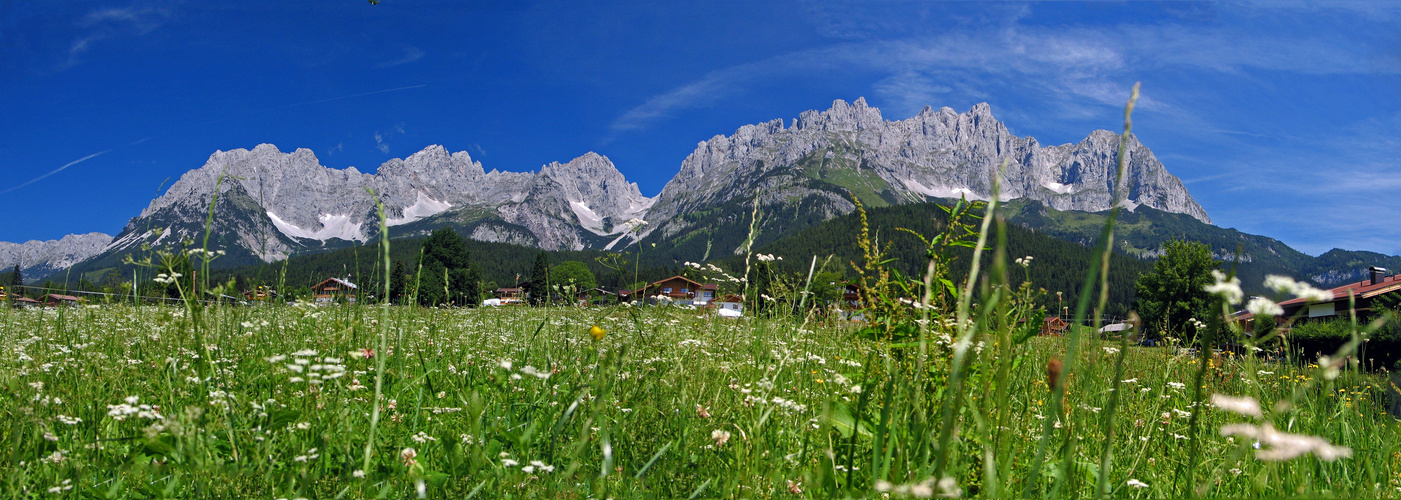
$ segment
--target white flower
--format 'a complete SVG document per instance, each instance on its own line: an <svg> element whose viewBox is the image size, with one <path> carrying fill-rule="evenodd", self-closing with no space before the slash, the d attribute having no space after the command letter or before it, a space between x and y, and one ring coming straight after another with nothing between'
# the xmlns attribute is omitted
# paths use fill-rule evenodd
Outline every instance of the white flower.
<svg viewBox="0 0 1401 500"><path fill-rule="evenodd" d="M518 465L518 461L511 459L507 458L502 460L501 464L505 467L513 467Z"/></svg>
<svg viewBox="0 0 1401 500"><path fill-rule="evenodd" d="M1268 422L1261 425L1239 423L1225 425L1220 430L1221 435L1226 436L1237 435L1257 440L1261 444L1268 446L1268 449L1259 449L1256 453L1256 459L1267 461L1280 461L1289 460L1310 453L1325 461L1333 461L1339 458L1350 457L1353 452L1349 447L1335 446L1320 437L1279 432Z"/></svg>
<svg viewBox="0 0 1401 500"><path fill-rule="evenodd" d="M1102 348L1104 349L1104 351L1108 354L1115 354L1119 352L1120 351L1118 348L1106 346Z"/></svg>
<svg viewBox="0 0 1401 500"><path fill-rule="evenodd" d="M1285 314L1282 307L1267 298L1259 297L1254 297L1248 303L1246 307L1249 312L1256 316L1277 316Z"/></svg>
<svg viewBox="0 0 1401 500"><path fill-rule="evenodd" d="M412 466L416 464L416 459L417 453L414 448L406 448L401 451L400 456L404 463L406 467Z"/></svg>
<svg viewBox="0 0 1401 500"><path fill-rule="evenodd" d="M1149 487L1149 485L1139 480L1130 478L1127 482L1126 485L1141 489Z"/></svg>
<svg viewBox="0 0 1401 500"><path fill-rule="evenodd" d="M499 362L498 366L499 366L504 369L508 370L512 368L513 364L510 360L504 360L504 359Z"/></svg>
<svg viewBox="0 0 1401 500"><path fill-rule="evenodd" d="M727 431L717 429L712 431L711 437L715 442L716 446L723 446L727 443L731 436L731 434Z"/></svg>
<svg viewBox="0 0 1401 500"><path fill-rule="evenodd" d="M366 471L357 469L352 474L353 477L357 478L361 478L365 477L365 472Z"/></svg>
<svg viewBox="0 0 1401 500"><path fill-rule="evenodd" d="M1333 300L1333 293L1329 291L1317 289L1306 283L1298 282L1287 276L1275 275L1267 275L1264 283L1266 287L1282 293L1288 293L1311 302L1325 302Z"/></svg>
<svg viewBox="0 0 1401 500"><path fill-rule="evenodd" d="M1212 270L1211 273L1215 281L1212 285L1208 285L1203 289L1209 293L1219 295L1230 304L1239 304L1242 300L1244 295L1240 287L1240 280L1236 277L1232 277L1228 280L1226 274L1218 270Z"/></svg>
<svg viewBox="0 0 1401 500"><path fill-rule="evenodd" d="M1249 397L1234 397L1218 394L1211 395L1211 403L1219 409L1257 418L1262 418L1263 414L1258 402L1254 399Z"/></svg>

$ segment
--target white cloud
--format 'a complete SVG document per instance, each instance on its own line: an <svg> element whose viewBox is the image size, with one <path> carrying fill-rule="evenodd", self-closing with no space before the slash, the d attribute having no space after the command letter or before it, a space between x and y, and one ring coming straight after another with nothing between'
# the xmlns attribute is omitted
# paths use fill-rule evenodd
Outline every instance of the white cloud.
<svg viewBox="0 0 1401 500"><path fill-rule="evenodd" d="M99 8L90 11L75 23L82 31L70 44L66 61L60 65L60 69L67 69L81 63L84 55L92 49L96 42L130 36L141 36L151 33L166 23L171 15L167 9L148 6L132 6L123 8Z"/></svg>
<svg viewBox="0 0 1401 500"><path fill-rule="evenodd" d="M425 55L424 51L412 46L403 46L404 54L399 58L384 62L374 66L379 69L387 68L411 63L422 59Z"/></svg>

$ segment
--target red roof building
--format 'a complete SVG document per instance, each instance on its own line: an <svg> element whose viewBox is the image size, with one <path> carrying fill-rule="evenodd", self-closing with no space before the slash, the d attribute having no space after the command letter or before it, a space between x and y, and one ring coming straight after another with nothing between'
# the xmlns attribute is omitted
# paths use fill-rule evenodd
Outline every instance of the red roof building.
<svg viewBox="0 0 1401 500"><path fill-rule="evenodd" d="M1401 292L1401 275L1388 275L1386 268L1370 267L1368 271L1366 280L1346 284L1330 289L1332 299L1325 302L1310 302L1300 298L1284 301L1279 304L1284 311L1282 318L1292 318L1297 315L1300 320L1305 321L1321 318L1328 319L1349 315L1349 296L1355 297L1355 308L1360 321L1372 317L1375 310L1374 301L1381 296Z"/></svg>

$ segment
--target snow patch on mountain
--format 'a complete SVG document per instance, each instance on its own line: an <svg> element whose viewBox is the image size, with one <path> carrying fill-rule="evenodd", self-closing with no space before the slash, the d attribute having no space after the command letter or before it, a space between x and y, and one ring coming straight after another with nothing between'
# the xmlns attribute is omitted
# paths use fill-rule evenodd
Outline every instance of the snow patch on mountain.
<svg viewBox="0 0 1401 500"><path fill-rule="evenodd" d="M361 223L353 221L349 214L323 214L318 218L322 227L314 231L302 228L286 221L272 211L265 212L278 230L290 237L317 240L322 242L333 239L362 242L367 239L361 230Z"/></svg>
<svg viewBox="0 0 1401 500"><path fill-rule="evenodd" d="M412 222L444 212L453 207L453 204L446 202L437 200L428 196L424 193L420 191L414 204L402 210L402 218L390 219L386 221L387 226L393 226L405 224Z"/></svg>

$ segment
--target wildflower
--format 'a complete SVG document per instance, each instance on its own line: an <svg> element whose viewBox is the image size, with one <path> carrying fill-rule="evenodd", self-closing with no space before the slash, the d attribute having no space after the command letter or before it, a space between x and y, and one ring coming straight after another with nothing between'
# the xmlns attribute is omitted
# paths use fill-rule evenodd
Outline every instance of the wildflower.
<svg viewBox="0 0 1401 500"><path fill-rule="evenodd" d="M71 479L64 479L62 482L55 486L48 489L47 492L54 494L60 494L73 488Z"/></svg>
<svg viewBox="0 0 1401 500"><path fill-rule="evenodd" d="M1333 461L1339 458L1350 457L1353 451L1348 447L1332 445L1322 438L1314 436L1286 433L1278 431L1269 422L1259 425L1239 423L1226 425L1220 428L1221 435L1226 436L1236 435L1258 440L1256 458L1265 461L1285 461L1310 453L1325 461ZM1268 445L1269 449L1259 449L1260 444Z"/></svg>
<svg viewBox="0 0 1401 500"><path fill-rule="evenodd" d="M405 467L410 467L417 464L416 460L417 453L414 448L406 448L401 451L400 456L404 463Z"/></svg>
<svg viewBox="0 0 1401 500"><path fill-rule="evenodd" d="M525 470L526 468L522 469L529 473L533 470L538 470L543 473L553 472L555 468L554 466L546 464L538 460L534 460L530 462L531 466L527 466L532 470Z"/></svg>
<svg viewBox="0 0 1401 500"><path fill-rule="evenodd" d="M1240 414L1257 418L1262 418L1263 414L1258 402L1254 399L1249 397L1233 397L1214 393L1211 397L1211 401L1213 405L1220 409Z"/></svg>
<svg viewBox="0 0 1401 500"><path fill-rule="evenodd" d="M506 360L502 359L498 364L498 366L504 369L509 370L512 368L513 364L510 360Z"/></svg>
<svg viewBox="0 0 1401 500"><path fill-rule="evenodd" d="M1287 276L1275 275L1267 275L1264 282L1265 286L1278 292L1293 294L1295 297L1302 298L1310 302L1323 302L1330 301L1334 298L1332 292L1315 288L1306 283L1298 282Z"/></svg>
<svg viewBox="0 0 1401 500"><path fill-rule="evenodd" d="M731 436L731 434L727 431L717 429L712 431L711 436L712 440L714 440L717 447L723 446L727 443Z"/></svg>
<svg viewBox="0 0 1401 500"><path fill-rule="evenodd" d="M1239 304L1242 300L1244 295L1240 287L1240 280L1236 277L1227 278L1226 274L1218 270L1212 270L1211 273L1215 281L1212 285L1208 285L1203 289L1209 293L1219 295L1230 304Z"/></svg>
<svg viewBox="0 0 1401 500"><path fill-rule="evenodd" d="M512 467L517 466L519 462L512 459L506 458L501 461L503 467Z"/></svg>
<svg viewBox="0 0 1401 500"><path fill-rule="evenodd" d="M353 477L357 478L361 478L365 477L365 471L361 469L356 469L352 474Z"/></svg>
<svg viewBox="0 0 1401 500"><path fill-rule="evenodd" d="M697 404L696 407L697 414L702 418L709 418L710 414L707 407Z"/></svg>
<svg viewBox="0 0 1401 500"><path fill-rule="evenodd" d="M1014 263L1025 268L1028 268L1031 263L1033 256L1026 256L1022 258L1015 259Z"/></svg>
<svg viewBox="0 0 1401 500"><path fill-rule="evenodd" d="M548 379L552 374L548 372L542 372L537 369L533 366L527 365L520 370L521 373L527 375L531 375L543 380L544 379Z"/></svg>
<svg viewBox="0 0 1401 500"><path fill-rule="evenodd" d="M792 480L786 480L787 484L788 490L791 494L798 495L802 494L801 482L796 482Z"/></svg>
<svg viewBox="0 0 1401 500"><path fill-rule="evenodd" d="M1167 382L1167 385L1174 389L1176 389L1180 390L1185 388L1185 384L1177 382Z"/></svg>
<svg viewBox="0 0 1401 500"><path fill-rule="evenodd" d="M595 341L599 341L603 339L607 334L606 330L601 327L597 325L593 325L589 330L588 334L589 333Z"/></svg>
<svg viewBox="0 0 1401 500"><path fill-rule="evenodd" d="M1106 346L1102 349L1108 354L1115 354L1121 351L1118 348Z"/></svg>
<svg viewBox="0 0 1401 500"><path fill-rule="evenodd" d="M1139 480L1130 478L1127 482L1126 485L1141 489L1149 487L1149 485Z"/></svg>
<svg viewBox="0 0 1401 500"><path fill-rule="evenodd" d="M56 416L56 420L64 424L69 425L75 425L84 421L80 418L75 417L71 417L61 414Z"/></svg>
<svg viewBox="0 0 1401 500"><path fill-rule="evenodd" d="M1270 300L1262 297L1254 297L1248 303L1246 307L1249 312L1256 316L1277 316L1285 314L1282 307Z"/></svg>

